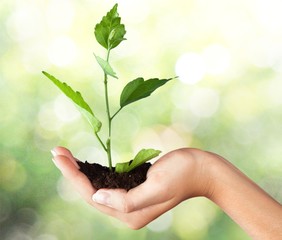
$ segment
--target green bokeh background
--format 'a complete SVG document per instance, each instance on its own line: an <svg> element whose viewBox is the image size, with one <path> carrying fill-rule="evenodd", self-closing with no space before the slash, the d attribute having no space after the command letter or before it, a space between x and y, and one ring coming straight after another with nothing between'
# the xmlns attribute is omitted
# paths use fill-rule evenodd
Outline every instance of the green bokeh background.
<svg viewBox="0 0 282 240"><path fill-rule="evenodd" d="M104 120L103 86L102 73L93 56L93 52L101 56L106 53L94 40L93 27L115 3L119 2L119 11L127 30L126 41L113 51L111 62L120 79L110 79L110 90L112 109L117 108L120 90L128 81L140 76L145 78L156 77L164 78L178 75L179 79L155 93L152 97L128 107L115 119L113 129L114 158L116 162L127 160L142 147L155 147L165 153L173 149L183 147L195 147L218 153L233 163L261 186L277 200L282 202L282 179L281 175L282 137L282 16L280 12L282 5L281 0L214 0L173 0L137 1L57 0L2 0L0 4L0 137L0 239L5 240L16 240L134 239L138 240L153 239L233 240L250 238L214 204L205 199L197 198L181 204L143 229L137 231L129 230L122 224L96 211L83 202L52 164L50 150L57 145L69 147L78 158L92 162L106 163L106 159L89 127L72 104L41 74L42 70L49 71L62 80L66 81L75 89L80 91L93 108L98 117Z"/></svg>

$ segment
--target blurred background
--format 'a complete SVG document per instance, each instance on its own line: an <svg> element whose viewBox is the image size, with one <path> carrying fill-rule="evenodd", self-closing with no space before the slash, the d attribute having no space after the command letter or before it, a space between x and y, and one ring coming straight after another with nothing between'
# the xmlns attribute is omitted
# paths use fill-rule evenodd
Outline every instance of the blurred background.
<svg viewBox="0 0 282 240"><path fill-rule="evenodd" d="M96 42L93 32L94 27L115 3L119 2L119 12L127 29L126 40L112 52L111 63L120 79L110 79L110 98L113 113L117 108L120 91L127 82L141 76L147 79L153 77L167 78L175 76L179 77L146 99L125 108L113 123L113 153L115 162L128 160L142 147L152 147L162 150L162 154L179 147L195 147L218 153L229 160L282 203L282 126L282 17L281 13L282 4L281 0L191 0L187 1L177 0L107 1L89 0L1 0L0 7L0 137L0 239L5 240L19 240L134 239L138 240L153 239L191 239L196 240L249 239L247 235L215 205L207 200L199 198L186 201L141 230L137 231L129 230L122 224L99 213L83 202L52 164L50 150L57 145L68 146L79 159L106 164L106 155L101 150L89 127L72 103L46 78L41 74L42 70L48 71L82 93L100 119L105 119L103 91L103 75L94 58L93 53L103 57L106 53Z"/></svg>

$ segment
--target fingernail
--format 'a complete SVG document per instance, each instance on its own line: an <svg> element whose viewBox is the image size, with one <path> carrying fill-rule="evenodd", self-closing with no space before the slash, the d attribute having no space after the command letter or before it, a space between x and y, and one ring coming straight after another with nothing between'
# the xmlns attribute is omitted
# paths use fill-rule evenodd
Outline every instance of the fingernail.
<svg viewBox="0 0 282 240"><path fill-rule="evenodd" d="M111 195L107 192L99 192L99 191L95 193L92 197L93 201L95 201L95 202L103 205L110 206L111 204Z"/></svg>
<svg viewBox="0 0 282 240"><path fill-rule="evenodd" d="M57 154L52 148L51 153L53 156L53 157L57 156Z"/></svg>
<svg viewBox="0 0 282 240"><path fill-rule="evenodd" d="M56 167L59 168L59 167L55 159L53 157L52 160Z"/></svg>

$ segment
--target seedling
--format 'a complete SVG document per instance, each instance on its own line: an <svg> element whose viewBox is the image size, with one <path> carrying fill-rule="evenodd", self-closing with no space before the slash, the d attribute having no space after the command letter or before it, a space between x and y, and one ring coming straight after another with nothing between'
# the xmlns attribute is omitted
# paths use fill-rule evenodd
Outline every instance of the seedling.
<svg viewBox="0 0 282 240"><path fill-rule="evenodd" d="M141 77L135 79L129 82L123 89L120 96L120 105L114 114L111 114L109 97L108 94L108 83L109 77L117 79L118 78L110 63L110 52L119 45L122 41L126 40L124 37L126 32L124 24L122 24L117 10L118 6L116 3L113 8L109 11L95 27L94 34L98 43L107 50L105 59L94 54L95 58L102 69L104 74L104 83L105 101L108 126L108 136L105 142L100 138L99 133L102 127L102 123L93 112L88 103L87 104L80 92L74 90L66 83L59 80L50 74L44 71L42 73L49 79L68 97L72 100L89 123L98 141L106 153L108 160L108 166L111 171L113 171L111 150L112 150L112 123L120 111L126 106L149 96L157 89L174 78L164 79L153 78L146 80ZM119 173L128 172L159 155L161 151L153 149L143 149L136 154L132 161L123 163L117 163L115 167L115 172Z"/></svg>

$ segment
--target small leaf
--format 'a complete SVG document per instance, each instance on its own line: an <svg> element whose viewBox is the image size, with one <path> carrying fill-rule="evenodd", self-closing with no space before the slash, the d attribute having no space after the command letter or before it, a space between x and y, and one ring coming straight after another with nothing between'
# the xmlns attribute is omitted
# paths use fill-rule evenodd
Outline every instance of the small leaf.
<svg viewBox="0 0 282 240"><path fill-rule="evenodd" d="M125 172L129 172L133 170L135 168L152 159L153 158L158 156L161 152L161 151L153 149L141 149L143 150L139 151L133 160L129 162L121 163L117 163L115 167L115 172L120 173Z"/></svg>
<svg viewBox="0 0 282 240"><path fill-rule="evenodd" d="M151 95L155 90L163 85L169 81L173 79L174 78L167 79L163 79L159 80L158 78L155 78L144 81L144 79L142 78L137 78L126 85L123 90L120 97L120 107L122 108L127 105L136 101L147 97Z"/></svg>
<svg viewBox="0 0 282 240"><path fill-rule="evenodd" d="M123 40L125 40L124 36L126 32L124 24L120 23L121 19L117 11L118 4L115 4L113 8L102 18L101 22L96 25L95 28L94 32L96 39L102 46L108 50L110 50L114 48L120 44Z"/></svg>
<svg viewBox="0 0 282 240"><path fill-rule="evenodd" d="M94 53L94 55L97 61L103 70L105 74L109 75L115 78L119 78L116 75L116 74L109 63L109 62L106 61L98 56L97 57Z"/></svg>
<svg viewBox="0 0 282 240"><path fill-rule="evenodd" d="M80 92L76 91L76 92L69 86L65 83L55 78L55 77L44 71L42 73L54 83L60 90L76 104L79 108L78 108L82 114L88 121L96 133L101 129L102 124L95 116L93 112L89 106L85 101L82 96Z"/></svg>

